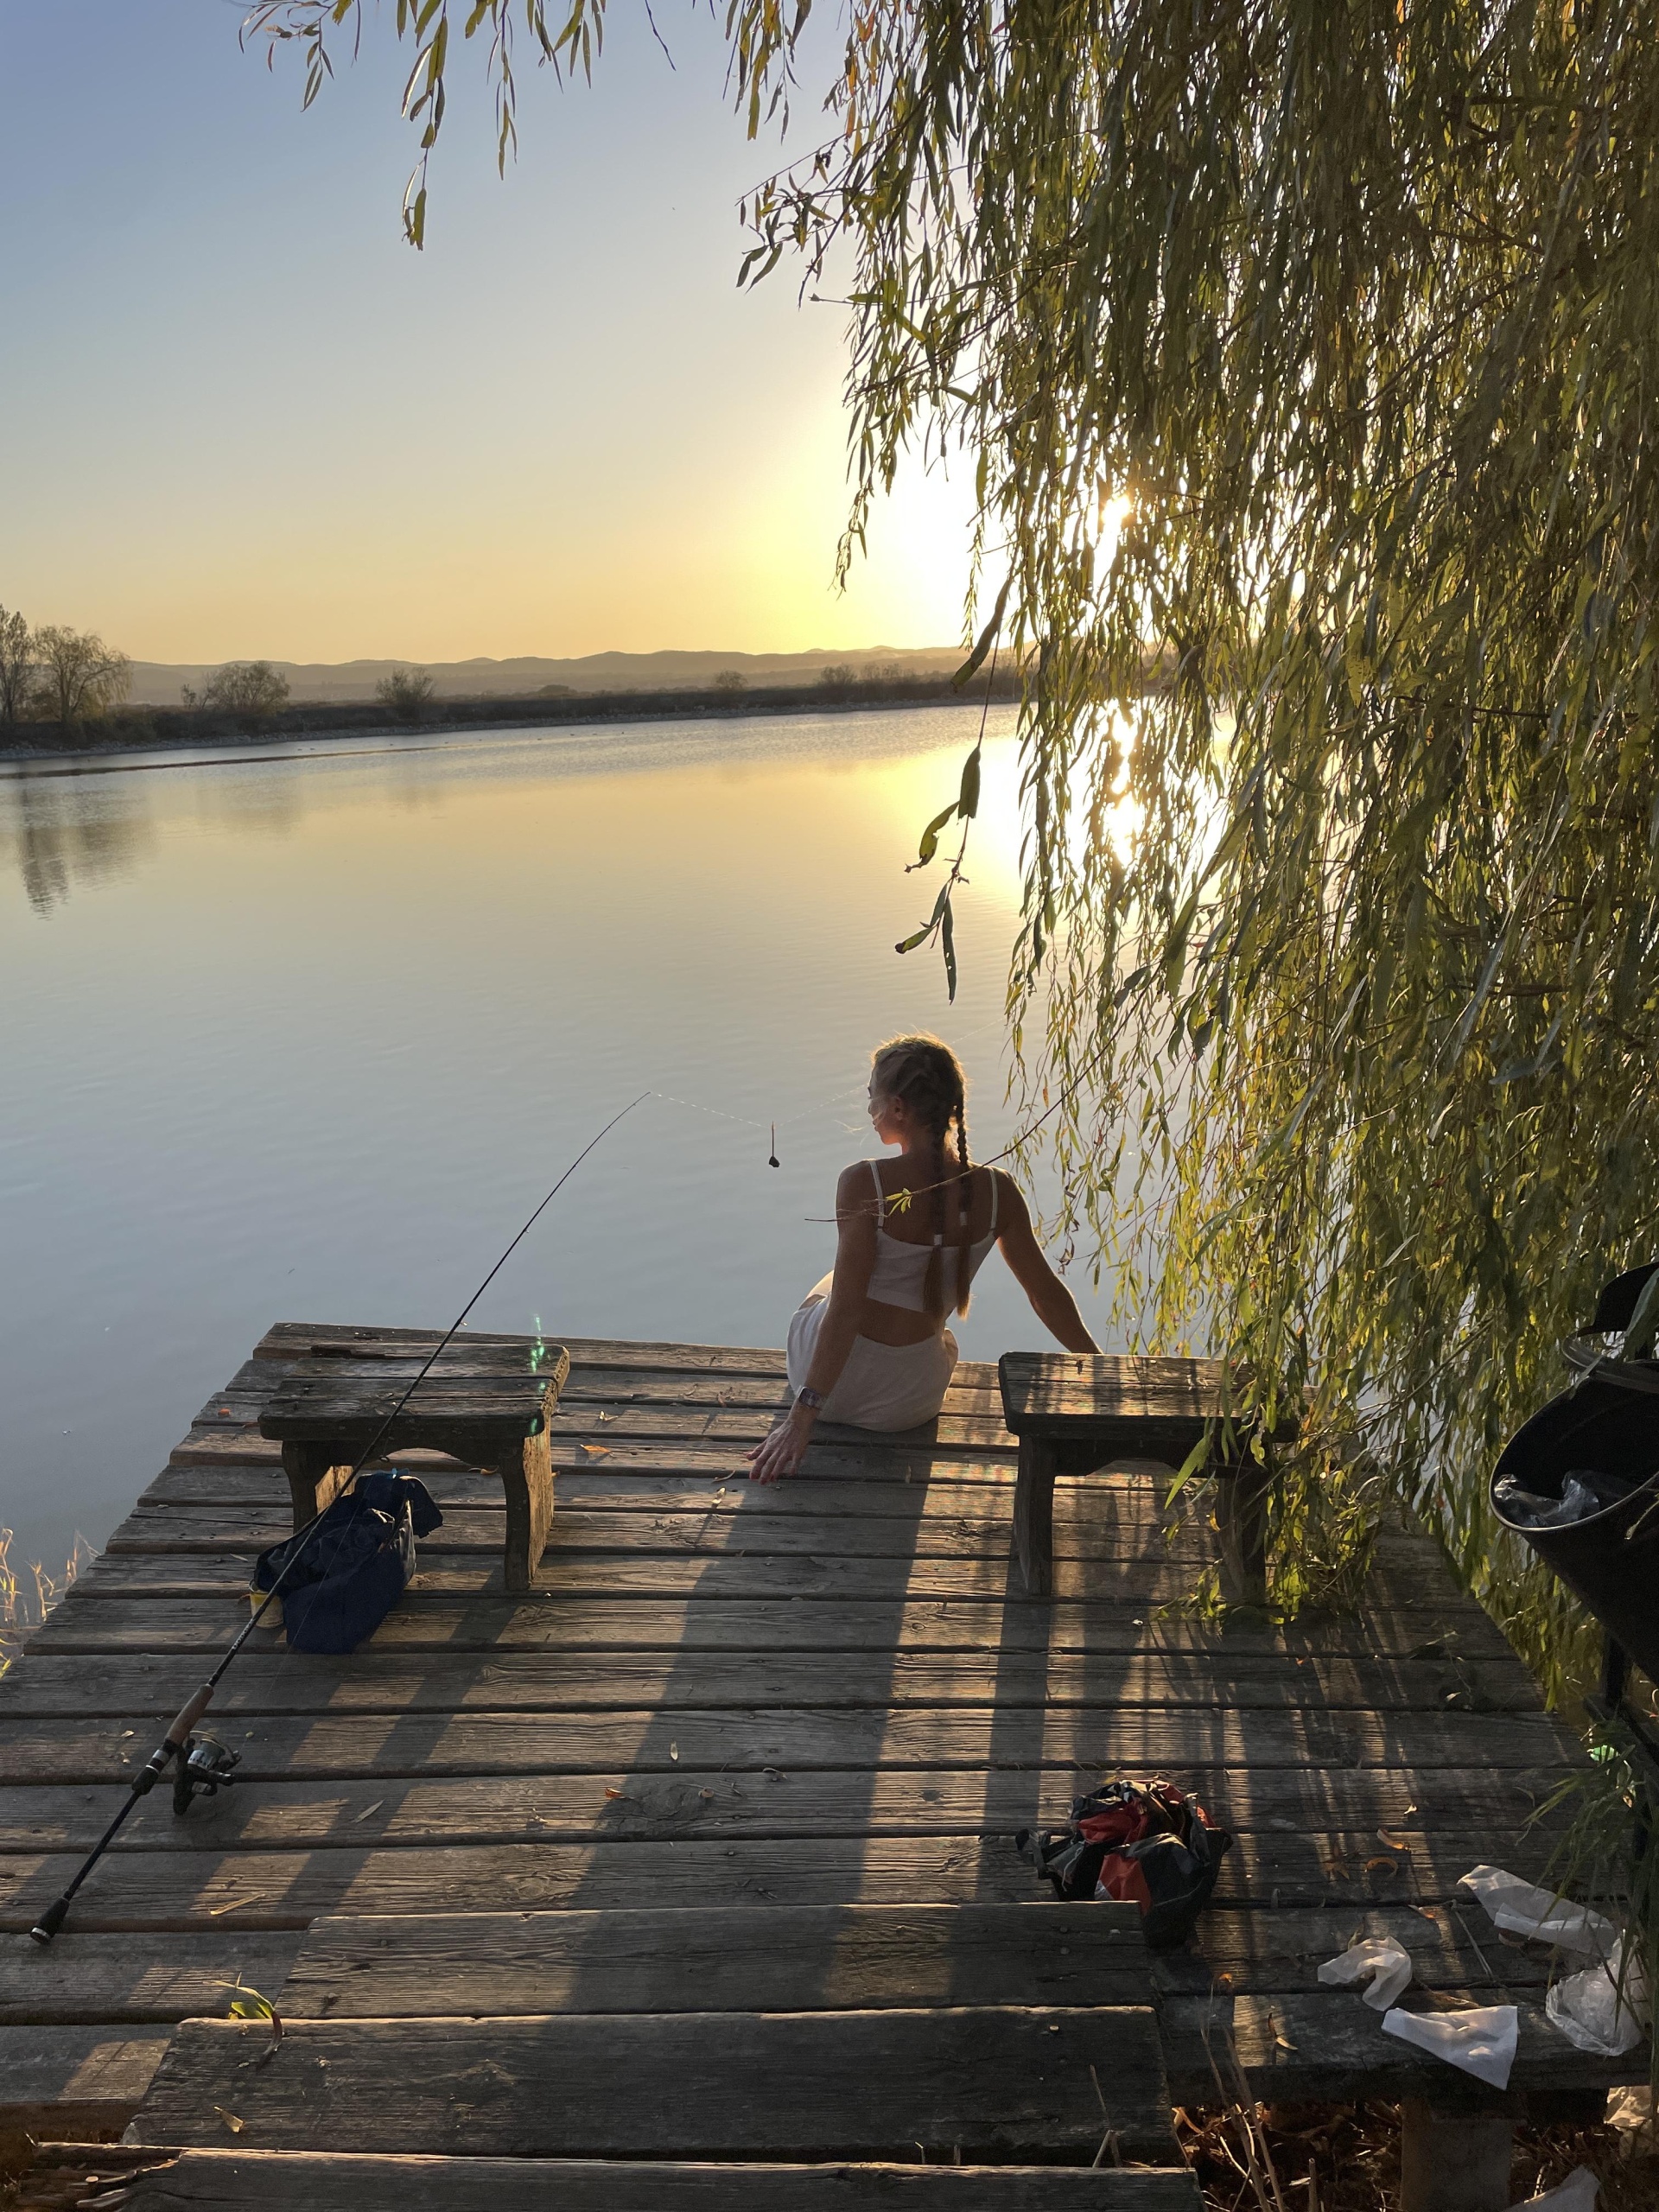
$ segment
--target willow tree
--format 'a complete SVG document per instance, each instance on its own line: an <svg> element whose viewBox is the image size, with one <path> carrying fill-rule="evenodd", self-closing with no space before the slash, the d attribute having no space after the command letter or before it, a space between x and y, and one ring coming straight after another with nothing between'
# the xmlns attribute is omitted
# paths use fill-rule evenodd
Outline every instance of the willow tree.
<svg viewBox="0 0 1659 2212"><path fill-rule="evenodd" d="M1659 986L1654 590L1659 549L1659 11L1651 0L1225 0L1179 10L1160 0L855 0L819 141L747 204L751 282L792 257L851 270L849 397L855 483L846 554L906 448L931 435L973 458L987 573L1007 575L999 639L1027 673L1020 733L1032 829L1011 1007L1032 1096L1051 1105L1069 1219L1164 1344L1198 1330L1252 1363L1262 1396L1306 1402L1306 1445L1277 1506L1275 1588L1287 1605L1315 1586L1369 1479L1440 1510L1471 1582L1513 1611L1527 1580L1491 1548L1481 1497L1498 1440L1554 1382L1554 1338L1586 1314L1599 1279L1655 1246ZM460 27L494 40L504 157L512 137L512 34L563 72L593 65L603 1L474 0ZM730 0L722 19L751 130L789 100L804 22L770 0ZM397 0L423 162L441 122L450 16L443 0ZM290 0L253 20L309 43L313 86L355 0ZM1535 1581L1522 1622L1541 1661L1564 1648ZM417 243L426 206L419 172L406 206Z"/></svg>

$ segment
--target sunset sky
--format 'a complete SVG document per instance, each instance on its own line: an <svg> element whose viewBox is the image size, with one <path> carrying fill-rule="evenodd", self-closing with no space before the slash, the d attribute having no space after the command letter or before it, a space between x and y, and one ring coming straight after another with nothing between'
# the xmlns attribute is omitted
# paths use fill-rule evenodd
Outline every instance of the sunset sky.
<svg viewBox="0 0 1659 2212"><path fill-rule="evenodd" d="M71 622L144 659L458 658L685 647L768 651L950 643L962 632L969 474L912 476L879 518L869 559L837 597L832 563L846 499L841 308L798 302L798 277L784 266L754 295L734 289L744 244L734 203L776 161L776 140L751 144L727 105L718 26L684 0L658 5L672 69L635 5L620 6L591 91L521 64L520 160L499 181L480 56L456 73L421 256L402 244L398 209L414 138L397 113L403 74L385 6L365 5L364 54L302 114L297 56L239 52L238 0L0 0L0 220L6 243L0 346L6 464L0 504L0 601L38 622ZM828 19L817 69L797 109L799 137L811 133L835 42Z"/></svg>

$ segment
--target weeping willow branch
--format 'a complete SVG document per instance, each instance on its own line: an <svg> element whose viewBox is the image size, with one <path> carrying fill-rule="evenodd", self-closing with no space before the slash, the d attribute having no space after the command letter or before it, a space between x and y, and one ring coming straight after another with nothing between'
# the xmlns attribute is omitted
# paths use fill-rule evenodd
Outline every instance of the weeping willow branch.
<svg viewBox="0 0 1659 2212"><path fill-rule="evenodd" d="M1305 1471L1281 1499L1275 1573L1294 1603L1320 1499L1352 1479L1435 1515L1465 1574L1558 1678L1576 1628L1492 1538L1484 1475L1504 1432L1553 1385L1552 1339L1584 1318L1597 1281L1658 1241L1659 795L1654 685L1659 519L1659 0L1250 0L1179 10L1148 0L859 0L816 147L747 202L752 282L790 256L849 266L850 553L905 451L925 440L972 457L981 550L1008 568L1004 646L1027 676L1021 731L1029 836L1013 1014L1032 1090L1066 1100L1055 1125L1066 1235L1090 1246L1153 1342L1196 1338L1251 1363L1262 1396L1305 1411ZM753 130L785 99L804 21L768 0L734 0L724 18L736 99ZM561 23L526 0L523 22L556 68L588 67L602 13L585 0ZM398 16L419 48L410 108L437 131L443 0ZM306 38L355 15L355 0L256 7L258 28ZM505 37L507 0L478 0L462 29Z"/></svg>

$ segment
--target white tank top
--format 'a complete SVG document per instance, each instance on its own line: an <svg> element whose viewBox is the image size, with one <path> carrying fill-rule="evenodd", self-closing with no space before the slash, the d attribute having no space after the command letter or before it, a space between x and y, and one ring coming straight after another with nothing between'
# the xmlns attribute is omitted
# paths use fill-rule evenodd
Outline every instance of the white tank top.
<svg viewBox="0 0 1659 2212"><path fill-rule="evenodd" d="M878 1201L876 1256L867 1294L874 1301L911 1311L925 1311L923 1294L929 1263L935 1244L944 1246L944 1288L946 1311L959 1306L962 1296L996 1241L999 1188L995 1170L991 1171L991 1215L988 1234L970 1243L966 1255L966 1283L957 1280L962 1258L959 1242L946 1244L942 1234L928 1243L917 1244L893 1236L884 1226L888 1203L881 1185L877 1164L870 1161L869 1167Z"/></svg>

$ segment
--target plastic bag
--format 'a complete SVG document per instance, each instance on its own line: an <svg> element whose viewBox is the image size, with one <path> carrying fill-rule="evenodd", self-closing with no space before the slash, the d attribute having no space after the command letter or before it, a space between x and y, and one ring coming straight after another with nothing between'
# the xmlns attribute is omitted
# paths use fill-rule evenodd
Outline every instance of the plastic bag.
<svg viewBox="0 0 1659 2212"><path fill-rule="evenodd" d="M1385 2015L1383 2030L1501 2090L1506 2089L1518 2042L1518 2013L1516 2005L1471 2008L1453 2012L1414 2013L1395 2008Z"/></svg>
<svg viewBox="0 0 1659 2212"><path fill-rule="evenodd" d="M1473 1893L1498 1929L1603 1959L1608 1955L1618 1938L1618 1930L1605 1916L1501 1869L1482 1865L1460 1878L1459 1886Z"/></svg>
<svg viewBox="0 0 1659 2212"><path fill-rule="evenodd" d="M1557 2029L1579 2049L1603 2056L1620 2056L1643 2040L1649 2011L1649 1993L1639 1961L1629 1955L1623 1937L1607 1959L1552 1985L1546 1998L1546 2014Z"/></svg>
<svg viewBox="0 0 1659 2212"><path fill-rule="evenodd" d="M1329 1986L1350 1986L1369 1977L1369 1986L1362 1993L1364 2003L1380 2012L1388 2012L1412 1980L1413 1969L1409 1955L1395 1939L1387 1936L1361 1941L1318 1967L1319 1982Z"/></svg>

